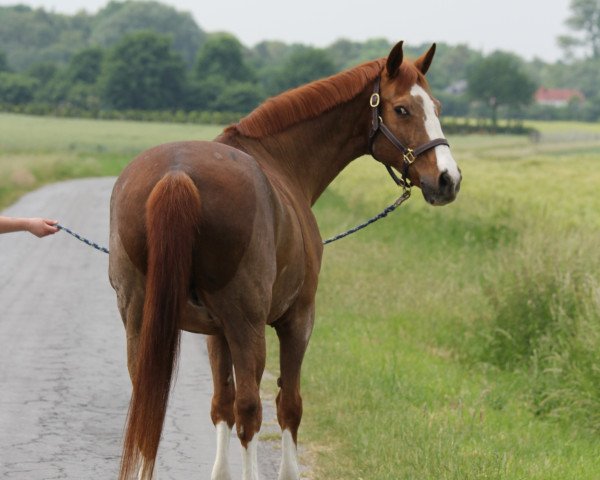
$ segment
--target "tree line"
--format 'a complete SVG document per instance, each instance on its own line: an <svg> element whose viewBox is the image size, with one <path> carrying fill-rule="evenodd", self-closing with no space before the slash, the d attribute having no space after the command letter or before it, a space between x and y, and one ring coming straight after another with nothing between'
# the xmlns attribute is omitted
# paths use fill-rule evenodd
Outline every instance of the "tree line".
<svg viewBox="0 0 600 480"><path fill-rule="evenodd" d="M330 75L359 63L384 56L389 52L392 43L382 38L359 43L342 39L324 48L266 40L249 49L229 33L209 34L203 31L188 14L157 2L111 2L94 16L84 13L68 16L22 6L0 8L0 108L41 113L71 112L76 114L86 112L96 116L110 112L175 112L182 120L197 119L204 122L211 118L196 112L221 114L214 118L220 121L247 113L267 97L312 80ZM498 52L485 55L464 45L440 44L428 77L434 92L443 102L445 114L451 116L489 116L494 124L499 117L516 118L554 118L596 120L600 118L600 96L597 81L600 61L593 42L590 55L584 59L573 57L552 64L538 60L527 62L512 53ZM588 99L582 105L575 102L561 109L531 105L532 94L540 84L546 87L579 88ZM578 5L596 0L573 0L570 22L576 34L586 27L572 19L588 14L576 10ZM582 36L561 39L567 51L586 46L584 31ZM418 56L429 45L419 45L406 49L409 56Z"/></svg>

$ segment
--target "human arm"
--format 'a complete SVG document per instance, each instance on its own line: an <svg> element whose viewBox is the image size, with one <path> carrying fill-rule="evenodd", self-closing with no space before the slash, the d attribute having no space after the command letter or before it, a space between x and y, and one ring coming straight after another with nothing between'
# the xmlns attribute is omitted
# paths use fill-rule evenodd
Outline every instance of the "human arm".
<svg viewBox="0 0 600 480"><path fill-rule="evenodd" d="M27 231L38 237L43 237L57 232L58 228L55 226L58 222L55 220L40 218L14 217L0 216L0 234L21 231Z"/></svg>

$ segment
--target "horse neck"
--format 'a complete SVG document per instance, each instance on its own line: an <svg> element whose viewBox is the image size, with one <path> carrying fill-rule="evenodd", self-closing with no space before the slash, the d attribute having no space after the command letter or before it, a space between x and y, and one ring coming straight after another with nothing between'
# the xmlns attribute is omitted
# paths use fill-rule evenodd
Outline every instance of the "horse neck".
<svg viewBox="0 0 600 480"><path fill-rule="evenodd" d="M338 174L353 160L366 153L370 120L368 99L371 93L368 88L355 98L338 106L316 118L301 122L277 134L257 139L235 134L234 138L220 139L245 151L254 157L271 180L275 180L275 184L283 184L288 188L300 191L312 205Z"/></svg>

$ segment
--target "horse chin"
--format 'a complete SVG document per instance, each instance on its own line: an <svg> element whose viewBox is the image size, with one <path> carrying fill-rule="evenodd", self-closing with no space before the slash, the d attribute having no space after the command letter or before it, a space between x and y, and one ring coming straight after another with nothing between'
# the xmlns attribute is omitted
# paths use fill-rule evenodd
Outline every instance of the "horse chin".
<svg viewBox="0 0 600 480"><path fill-rule="evenodd" d="M457 191L450 194L446 194L442 195L437 193L432 192L426 189L423 189L422 192L424 198L426 202L433 206L443 206L455 201Z"/></svg>

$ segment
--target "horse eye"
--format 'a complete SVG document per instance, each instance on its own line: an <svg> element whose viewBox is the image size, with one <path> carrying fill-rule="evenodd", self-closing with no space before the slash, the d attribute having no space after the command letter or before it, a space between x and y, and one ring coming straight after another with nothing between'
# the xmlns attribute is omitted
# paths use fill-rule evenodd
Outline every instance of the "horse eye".
<svg viewBox="0 0 600 480"><path fill-rule="evenodd" d="M393 108L397 114L401 116L406 116L410 115L409 111L403 106L397 106Z"/></svg>

